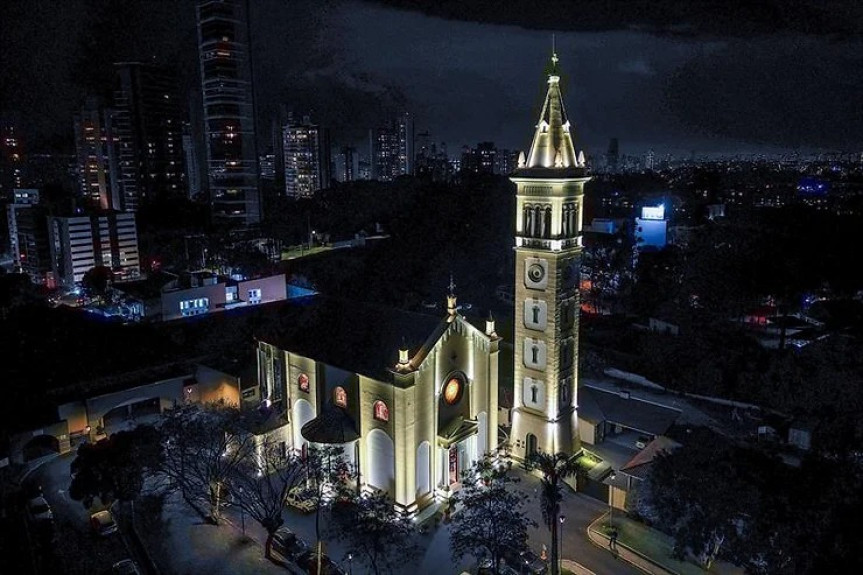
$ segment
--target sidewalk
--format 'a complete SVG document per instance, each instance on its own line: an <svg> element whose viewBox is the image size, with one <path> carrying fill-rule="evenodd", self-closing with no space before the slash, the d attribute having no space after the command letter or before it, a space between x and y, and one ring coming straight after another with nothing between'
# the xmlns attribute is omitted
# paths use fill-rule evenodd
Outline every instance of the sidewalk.
<svg viewBox="0 0 863 575"><path fill-rule="evenodd" d="M170 501L165 506L161 528L156 528L154 533L144 534L149 551L162 573L181 575L196 575L203 573L210 575L285 575L286 571L265 558L262 548L255 539L242 535L239 528L226 523L215 525L207 523L180 502ZM253 534L247 529L248 536Z"/></svg>
<svg viewBox="0 0 863 575"><path fill-rule="evenodd" d="M672 555L673 545L672 538L641 523L624 516L614 516L614 526L618 529L619 537L613 549L609 549L609 538L602 530L609 514L603 513L588 528L588 536L594 544L607 550L612 554L626 561L647 573L654 575L704 575L710 573L721 575L743 575L743 570L725 562L719 561L714 562L710 569L706 570L692 562L676 560Z"/></svg>

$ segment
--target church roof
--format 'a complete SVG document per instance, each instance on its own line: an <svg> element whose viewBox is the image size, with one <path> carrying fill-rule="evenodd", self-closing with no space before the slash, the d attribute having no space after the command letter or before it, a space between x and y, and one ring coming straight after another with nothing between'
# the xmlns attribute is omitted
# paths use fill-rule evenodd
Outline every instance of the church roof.
<svg viewBox="0 0 863 575"><path fill-rule="evenodd" d="M406 345L412 358L418 352L425 351L425 344L435 336L439 337L448 326L447 318L402 310L385 306L334 299L317 295L287 301L274 311L275 319L259 330L256 337L281 349L381 381L391 381L391 368L397 364L399 348Z"/></svg>
<svg viewBox="0 0 863 575"><path fill-rule="evenodd" d="M537 124L533 140L524 165L519 166L520 170L549 171L548 176L554 177L554 172L584 169L583 155L579 156L575 149L572 132L573 128L567 116L560 87L560 77L557 71L557 54L552 55L553 66L547 80L548 90Z"/></svg>

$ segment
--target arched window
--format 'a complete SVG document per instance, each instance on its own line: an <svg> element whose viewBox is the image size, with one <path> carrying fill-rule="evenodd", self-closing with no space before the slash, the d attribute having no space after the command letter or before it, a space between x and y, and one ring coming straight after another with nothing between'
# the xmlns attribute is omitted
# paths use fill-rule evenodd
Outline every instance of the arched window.
<svg viewBox="0 0 863 575"><path fill-rule="evenodd" d="M544 221L542 213L542 209L539 205L534 208L534 212L533 221L534 221L532 237L541 238L543 233L542 226Z"/></svg>
<svg viewBox="0 0 863 575"><path fill-rule="evenodd" d="M538 363L538 358L539 348L537 345L533 345L531 349L532 355L532 363L534 364Z"/></svg>
<svg viewBox="0 0 863 575"><path fill-rule="evenodd" d="M532 229L533 225L532 210L531 206L527 205L523 208L523 234L529 237L533 235Z"/></svg>
<svg viewBox="0 0 863 575"><path fill-rule="evenodd" d="M534 385L531 386L531 402L535 404L537 403L538 399L538 386L534 384Z"/></svg>
<svg viewBox="0 0 863 575"><path fill-rule="evenodd" d="M544 212L543 227L543 232L542 237L546 239L550 238L551 234L551 230L552 212L551 207L547 207Z"/></svg>
<svg viewBox="0 0 863 575"><path fill-rule="evenodd" d="M345 388L338 386L333 391L333 401L335 405L342 407L347 407L347 394Z"/></svg>
<svg viewBox="0 0 863 575"><path fill-rule="evenodd" d="M387 405L383 401L377 400L373 405L373 415L376 420L384 422L388 422L389 418L389 413Z"/></svg>

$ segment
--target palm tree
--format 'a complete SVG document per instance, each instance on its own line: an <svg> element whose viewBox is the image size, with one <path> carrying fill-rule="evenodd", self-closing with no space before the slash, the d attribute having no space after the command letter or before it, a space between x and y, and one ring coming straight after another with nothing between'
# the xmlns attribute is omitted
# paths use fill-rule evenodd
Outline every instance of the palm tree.
<svg viewBox="0 0 863 575"><path fill-rule="evenodd" d="M574 475L579 471L575 459L564 453L555 454L538 452L530 456L527 462L528 470L538 470L541 474L541 487L540 502L544 523L551 533L551 575L559 575L558 538L558 522L560 515L560 505L563 495L563 480Z"/></svg>

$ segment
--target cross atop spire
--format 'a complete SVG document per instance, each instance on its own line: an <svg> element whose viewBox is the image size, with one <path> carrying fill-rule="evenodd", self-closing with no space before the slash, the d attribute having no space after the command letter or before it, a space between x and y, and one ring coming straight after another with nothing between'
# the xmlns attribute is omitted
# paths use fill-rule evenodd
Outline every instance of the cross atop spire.
<svg viewBox="0 0 863 575"><path fill-rule="evenodd" d="M455 295L455 291L456 285L454 282L453 274L451 272L450 274L449 291L449 295Z"/></svg>
<svg viewBox="0 0 863 575"><path fill-rule="evenodd" d="M555 39L555 34L552 34L552 58L551 56L552 65L551 74L556 76L557 72L557 64L559 60L556 52Z"/></svg>

